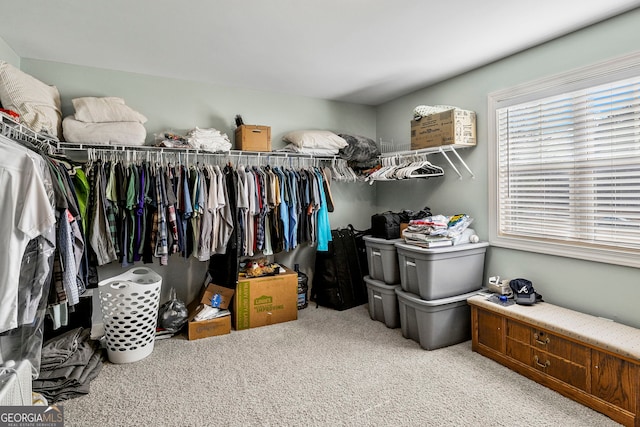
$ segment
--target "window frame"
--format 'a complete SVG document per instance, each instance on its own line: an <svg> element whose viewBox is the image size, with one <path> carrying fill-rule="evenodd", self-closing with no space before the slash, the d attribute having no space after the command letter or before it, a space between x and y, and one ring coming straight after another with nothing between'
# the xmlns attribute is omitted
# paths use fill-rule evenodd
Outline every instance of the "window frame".
<svg viewBox="0 0 640 427"><path fill-rule="evenodd" d="M489 242L492 246L538 253L640 268L640 256L637 251L611 247L587 247L575 242L562 242L516 236L501 235L499 220L499 175L498 110L507 107L549 97L634 77L640 77L640 51L585 67L558 74L489 93L488 98L488 138L489 156L488 160L489 204Z"/></svg>

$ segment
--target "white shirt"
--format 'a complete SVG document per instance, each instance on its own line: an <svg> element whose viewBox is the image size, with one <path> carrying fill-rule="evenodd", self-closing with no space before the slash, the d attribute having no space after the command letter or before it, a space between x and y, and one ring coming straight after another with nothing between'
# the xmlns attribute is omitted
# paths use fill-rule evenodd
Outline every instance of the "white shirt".
<svg viewBox="0 0 640 427"><path fill-rule="evenodd" d="M4 247L3 254L0 258L0 333L17 327L19 277L22 257L29 241L41 234L55 223L55 214L47 195L44 183L38 169L35 159L37 155L24 152L21 148L13 147L13 142L2 139L0 145L0 232Z"/></svg>

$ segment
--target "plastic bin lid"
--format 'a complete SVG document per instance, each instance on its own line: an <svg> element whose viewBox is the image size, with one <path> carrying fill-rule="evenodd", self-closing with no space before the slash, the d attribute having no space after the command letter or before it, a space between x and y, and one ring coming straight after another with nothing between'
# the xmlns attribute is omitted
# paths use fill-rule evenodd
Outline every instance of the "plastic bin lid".
<svg viewBox="0 0 640 427"><path fill-rule="evenodd" d="M395 244L397 242L403 242L404 240L400 238L396 239L391 239L377 238L369 235L365 235L364 237L363 235L363 240L373 243L391 245Z"/></svg>
<svg viewBox="0 0 640 427"><path fill-rule="evenodd" d="M375 287L388 290L392 290L398 288L402 287L401 286L400 284L394 284L390 285L378 280L374 279L367 275L363 277L363 279L366 283Z"/></svg>
<svg viewBox="0 0 640 427"><path fill-rule="evenodd" d="M395 243L396 248L399 248L416 252L419 252L428 254L445 253L485 248L489 246L489 242L468 243L460 244L456 245L432 248L427 248L421 247L417 245L409 244L401 240L401 241Z"/></svg>
<svg viewBox="0 0 640 427"><path fill-rule="evenodd" d="M475 296L481 292L486 291L486 288L482 288L474 291L459 295L433 300L426 300L422 299L418 296L412 293L406 292L401 289L397 288L395 291L398 296L407 300L423 306L437 306L449 304L467 300L469 298Z"/></svg>

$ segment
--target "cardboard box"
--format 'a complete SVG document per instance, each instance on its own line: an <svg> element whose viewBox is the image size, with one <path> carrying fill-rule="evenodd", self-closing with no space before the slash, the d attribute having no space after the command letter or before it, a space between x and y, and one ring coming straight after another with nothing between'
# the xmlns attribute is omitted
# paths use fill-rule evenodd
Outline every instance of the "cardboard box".
<svg viewBox="0 0 640 427"><path fill-rule="evenodd" d="M271 129L269 126L249 125L242 125L235 129L235 148L239 150L250 151L271 151Z"/></svg>
<svg viewBox="0 0 640 427"><path fill-rule="evenodd" d="M202 305L198 299L189 304L188 309L189 314L187 326L187 336L188 340L193 340L222 335L231 333L231 316L227 315L222 317L201 321L194 321L193 318L197 313Z"/></svg>
<svg viewBox="0 0 640 427"><path fill-rule="evenodd" d="M409 225L409 223L401 222L400 225L400 231L402 237L402 233Z"/></svg>
<svg viewBox="0 0 640 427"><path fill-rule="evenodd" d="M430 115L423 117L420 121L411 120L411 150L454 144L461 146L476 146L476 114L472 111L457 109L452 109L443 112Z"/></svg>
<svg viewBox="0 0 640 427"><path fill-rule="evenodd" d="M200 303L203 304L211 305L211 299L215 294L219 294L222 297L218 308L224 309L228 309L235 291L232 289L221 286L211 283L209 283L205 289L201 292Z"/></svg>
<svg viewBox="0 0 640 427"><path fill-rule="evenodd" d="M296 320L298 315L297 302L297 273L287 268L284 273L273 276L268 276L256 278L240 278L238 282L231 311L233 323L236 330L240 330L289 321Z"/></svg>
<svg viewBox="0 0 640 427"><path fill-rule="evenodd" d="M192 340L231 333L231 316L227 315L222 317L201 321L194 321L193 318L200 310L203 305L209 305L214 294L221 295L220 309L228 309L230 303L234 294L234 290L210 283L207 286L202 288L198 297L188 305L188 312L187 335L188 339Z"/></svg>

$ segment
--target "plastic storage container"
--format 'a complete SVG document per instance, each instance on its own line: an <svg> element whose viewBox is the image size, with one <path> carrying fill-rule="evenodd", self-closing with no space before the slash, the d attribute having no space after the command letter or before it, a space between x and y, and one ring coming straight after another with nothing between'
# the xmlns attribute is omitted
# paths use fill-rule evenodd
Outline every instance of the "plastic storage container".
<svg viewBox="0 0 640 427"><path fill-rule="evenodd" d="M401 329L403 336L418 342L423 349L431 350L457 344L471 339L471 321L470 308L467 303L467 298L476 295L478 291L441 299L428 301L420 298L413 294L405 292L401 289L395 289L398 299Z"/></svg>
<svg viewBox="0 0 640 427"><path fill-rule="evenodd" d="M400 324L398 305L398 299L395 290L401 285L388 285L378 280L374 280L369 276L365 276L364 280L366 284L368 292L368 302L369 312L371 319L383 322L389 328L398 328Z"/></svg>
<svg viewBox="0 0 640 427"><path fill-rule="evenodd" d="M430 249L400 242L395 244L397 250L401 284L402 290L415 294L426 300L435 300L465 293L479 289L483 286L484 263L486 249L488 242L470 243Z"/></svg>
<svg viewBox="0 0 640 427"><path fill-rule="evenodd" d="M160 275L145 267L136 267L120 275L99 282L98 288L103 320L105 329L106 344L109 360L113 363L131 363L145 358L153 351L158 314L158 310L162 279Z"/></svg>
<svg viewBox="0 0 640 427"><path fill-rule="evenodd" d="M388 240L380 238L376 238L371 236L364 236L363 239L365 242L369 275L372 279L384 282L391 285L400 284L400 275L399 271L397 251L394 243L403 242L403 239L396 239Z"/></svg>

